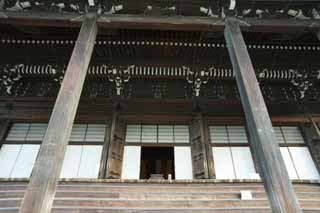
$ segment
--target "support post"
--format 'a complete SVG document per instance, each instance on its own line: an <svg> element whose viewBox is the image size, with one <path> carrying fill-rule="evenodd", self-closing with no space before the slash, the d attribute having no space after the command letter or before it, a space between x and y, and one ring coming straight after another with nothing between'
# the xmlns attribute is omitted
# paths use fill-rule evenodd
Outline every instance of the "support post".
<svg viewBox="0 0 320 213"><path fill-rule="evenodd" d="M106 123L105 137L103 146L101 159L100 164L99 175L99 179L101 179L105 178L106 172L107 162L108 156L108 152L110 143L110 139L111 129L112 122L108 121Z"/></svg>
<svg viewBox="0 0 320 213"><path fill-rule="evenodd" d="M126 129L125 123L120 117L119 119L119 114L117 110L113 113L111 128L110 139L108 150L106 178L116 179L120 179L122 174L121 175L122 169L124 152L125 136L125 127Z"/></svg>
<svg viewBox="0 0 320 213"><path fill-rule="evenodd" d="M10 126L10 120L8 119L0 119L0 149L5 139L6 135L9 130Z"/></svg>
<svg viewBox="0 0 320 213"><path fill-rule="evenodd" d="M240 94L242 103L244 110L249 132L251 138L250 145L256 154L261 174L268 197L273 212L282 213L291 213L302 212L292 185L291 180L290 180L282 157L280 151L271 122L252 64L243 38L237 20L232 18L227 18L226 21L224 34L236 79L237 84Z"/></svg>
<svg viewBox="0 0 320 213"><path fill-rule="evenodd" d="M97 33L96 14L88 13L85 17L70 60L51 116L47 130L45 135L36 161L34 166L32 175L20 209L20 213L50 213L55 194L55 191L59 178L67 145L69 140L80 97L94 45Z"/></svg>

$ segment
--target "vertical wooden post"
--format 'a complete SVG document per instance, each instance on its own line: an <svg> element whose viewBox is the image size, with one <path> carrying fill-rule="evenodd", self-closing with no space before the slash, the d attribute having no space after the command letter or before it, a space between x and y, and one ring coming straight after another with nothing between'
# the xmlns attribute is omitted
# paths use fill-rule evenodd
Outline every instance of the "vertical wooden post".
<svg viewBox="0 0 320 213"><path fill-rule="evenodd" d="M99 175L99 179L101 179L105 178L106 173L107 161L108 157L108 153L110 142L111 127L112 123L111 121L107 121L106 124L105 137L103 146L101 159L100 164Z"/></svg>
<svg viewBox="0 0 320 213"><path fill-rule="evenodd" d="M320 138L320 130L317 123L316 122L311 115L310 117L309 115L309 119L311 123L311 128L313 132L313 136L314 140L318 140L319 142Z"/></svg>
<svg viewBox="0 0 320 213"><path fill-rule="evenodd" d="M244 109L250 137L252 138L250 145L252 147L256 154L265 188L267 192L270 204L273 212L293 213L302 212L295 194L291 181L289 177L282 157L280 151L271 122L253 67L243 38L237 20L227 17L225 25L226 26L224 34L236 79L237 85L240 93L242 104Z"/></svg>
<svg viewBox="0 0 320 213"><path fill-rule="evenodd" d="M106 176L107 178L111 178L120 179L121 177L124 150L125 138L125 122L121 119L119 118L119 114L116 110L113 114L112 123L111 128L110 139L107 162L107 167Z"/></svg>
<svg viewBox="0 0 320 213"><path fill-rule="evenodd" d="M212 174L212 165L208 160L209 155L208 154L208 147L206 143L206 139L204 130L203 119L201 113L198 113L195 118L191 121L189 126L190 134L190 143L192 159L193 173L193 177L197 179L202 179L212 178L214 177L209 174ZM213 157L212 159L211 163L212 161L213 163Z"/></svg>
<svg viewBox="0 0 320 213"><path fill-rule="evenodd" d="M208 124L206 120L204 119L202 113L200 116L199 114L201 121L201 131L203 136L203 140L205 145L206 152L206 156L208 168L208 175L209 179L214 179L215 177L215 173L213 156L212 147L210 143L210 137Z"/></svg>
<svg viewBox="0 0 320 213"><path fill-rule="evenodd" d="M320 131L318 126L316 122L310 114L309 117L310 123L307 123L300 125L300 129L307 145L318 170L320 173Z"/></svg>
<svg viewBox="0 0 320 213"><path fill-rule="evenodd" d="M81 93L92 53L97 33L96 14L89 13L85 17L69 63L51 116L47 130L45 135L36 161L34 167L32 175L20 209L20 213L50 213L55 193L55 189L58 182L66 149L70 136Z"/></svg>
<svg viewBox="0 0 320 213"><path fill-rule="evenodd" d="M2 145L5 139L5 138L10 126L10 120L8 119L0 119L0 149Z"/></svg>

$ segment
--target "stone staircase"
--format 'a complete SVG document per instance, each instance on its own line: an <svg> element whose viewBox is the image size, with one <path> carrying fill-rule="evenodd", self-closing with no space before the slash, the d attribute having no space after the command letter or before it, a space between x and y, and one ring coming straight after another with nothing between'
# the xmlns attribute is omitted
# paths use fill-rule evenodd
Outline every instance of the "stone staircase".
<svg viewBox="0 0 320 213"><path fill-rule="evenodd" d="M128 213L139 212L143 213L150 212L164 212L168 213L187 212L207 213L212 212L228 212L232 213L243 212L271 212L266 194L262 183L212 183L199 181L194 183L182 182L178 182L170 183L165 181L159 182L123 182L109 181L107 182L63 182L59 184L56 195L52 212L57 213L96 213L107 212ZM27 184L26 182L0 182L0 213L9 213L18 212ZM313 184L294 184L297 195L304 212L320 212L320 184L315 183ZM253 200L241 200L241 193L244 189L251 191Z"/></svg>

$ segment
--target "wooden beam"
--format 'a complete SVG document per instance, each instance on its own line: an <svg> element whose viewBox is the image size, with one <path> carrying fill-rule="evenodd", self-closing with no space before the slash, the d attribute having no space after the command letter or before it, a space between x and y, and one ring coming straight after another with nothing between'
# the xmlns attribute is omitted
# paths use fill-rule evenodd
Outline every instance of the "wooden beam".
<svg viewBox="0 0 320 213"><path fill-rule="evenodd" d="M97 33L96 14L89 13L84 20L69 63L50 119L49 124L40 149L33 171L31 178L20 209L20 213L49 213L52 205L55 193L55 189L58 182L65 153L70 136L80 97L93 49Z"/></svg>
<svg viewBox="0 0 320 213"><path fill-rule="evenodd" d="M309 116L309 119L311 123L311 127L313 134L313 139L319 141L320 141L320 130L317 123L313 118L312 116Z"/></svg>
<svg viewBox="0 0 320 213"><path fill-rule="evenodd" d="M223 32L225 24L225 20L222 18L202 17L194 16L156 16L136 15L115 14L111 15L101 15L97 21L99 28L116 29L145 29L160 30L203 31L212 32L216 31ZM17 25L36 26L74 27L79 27L83 19L83 16L79 14L40 12L16 12L4 11L0 13L0 23L5 24ZM264 32L281 32L285 33L292 32L319 32L320 28L320 22L315 20L280 19L269 19L247 18L238 19L243 31Z"/></svg>
<svg viewBox="0 0 320 213"><path fill-rule="evenodd" d="M5 139L10 127L10 120L5 118L1 118L3 119L0 119L0 149Z"/></svg>
<svg viewBox="0 0 320 213"><path fill-rule="evenodd" d="M106 122L105 137L103 145L102 154L100 164L99 175L99 179L101 179L105 178L106 174L107 161L108 157L108 153L110 142L110 138L111 130L112 120L111 122L110 120Z"/></svg>
<svg viewBox="0 0 320 213"><path fill-rule="evenodd" d="M200 113L196 116L199 116L199 118L201 121L201 126L200 124L201 131L202 137L203 135L203 140L205 147L207 161L208 171L208 177L211 179L215 179L216 176L215 171L214 164L213 155L210 138L209 127L208 123L206 121L201 113Z"/></svg>
<svg viewBox="0 0 320 213"><path fill-rule="evenodd" d="M121 177L123 158L124 154L125 134L125 127L126 129L125 122L119 116L119 114L116 110L113 114L112 122L111 126L110 141L108 149L107 163L106 174L106 178L120 179Z"/></svg>
<svg viewBox="0 0 320 213"><path fill-rule="evenodd" d="M295 193L290 179L287 172L284 161L281 155L280 151L267 109L249 56L245 43L240 30L240 27L237 20L228 17L226 21L225 36L227 46L236 78L237 85L240 93L242 103L244 110L250 136L250 145L257 157L258 165L270 203L273 212L284 213L289 212L291 213L302 212Z"/></svg>

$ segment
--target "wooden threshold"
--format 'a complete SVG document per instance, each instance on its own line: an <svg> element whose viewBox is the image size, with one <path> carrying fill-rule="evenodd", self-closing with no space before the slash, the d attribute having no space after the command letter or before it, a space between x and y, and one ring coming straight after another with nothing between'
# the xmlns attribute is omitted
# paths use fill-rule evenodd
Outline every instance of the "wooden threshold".
<svg viewBox="0 0 320 213"><path fill-rule="evenodd" d="M84 183L159 183L168 184L187 183L191 184L212 183L262 183L262 180L256 179L203 179L181 180L132 180L126 179L128 180L120 179L102 179L72 178L63 178L59 180L59 183L67 183L71 182ZM0 178L0 183L4 183L25 182L29 182L30 178ZM293 185L294 184L320 184L320 180L292 180Z"/></svg>
<svg viewBox="0 0 320 213"><path fill-rule="evenodd" d="M225 22L224 18L218 18L191 16L187 17L183 16L159 16L131 15L121 14L107 15L101 14L97 21L98 28L115 29L136 29L159 30L188 31L195 31L212 32L216 31L223 32L225 26ZM40 26L49 27L80 27L85 15L74 13L61 13L39 12L30 12L26 11L22 12L2 11L0 14L0 24L5 24L31 26L40 27ZM239 21L242 31L259 32L313 32L317 33L320 28L320 22L315 20L280 19L240 18Z"/></svg>

